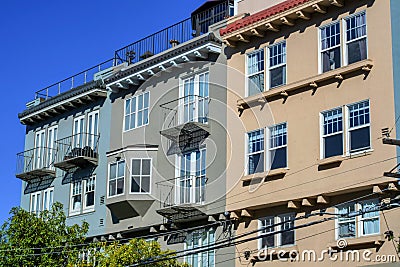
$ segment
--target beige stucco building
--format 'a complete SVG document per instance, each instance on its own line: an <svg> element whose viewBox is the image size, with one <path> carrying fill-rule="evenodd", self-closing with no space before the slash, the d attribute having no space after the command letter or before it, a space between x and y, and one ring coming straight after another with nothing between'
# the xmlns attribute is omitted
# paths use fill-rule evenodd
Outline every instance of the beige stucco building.
<svg viewBox="0 0 400 267"><path fill-rule="evenodd" d="M399 234L399 211L395 209L383 210L389 202L393 203L398 187L396 176L397 157L396 146L383 144L383 138L397 138L396 121L398 109L398 83L396 73L398 57L398 1L382 0L343 1L339 0L305 0L265 1L245 0L238 3L238 15L228 21L228 26L220 31L226 45L225 50L228 60L228 110L227 114L228 152L226 209L231 212L231 218L236 219L237 237L237 250L236 266L247 266L250 262L256 266L285 266L290 262L306 266L335 265L361 266L376 263L386 255L393 255L389 261L398 260L396 245L384 237L387 230ZM361 260L339 260L343 253L359 253ZM321 261L321 252L330 248L338 251L324 256ZM309 259L307 250L314 250L317 259ZM370 254L369 258L363 258L362 253Z"/></svg>

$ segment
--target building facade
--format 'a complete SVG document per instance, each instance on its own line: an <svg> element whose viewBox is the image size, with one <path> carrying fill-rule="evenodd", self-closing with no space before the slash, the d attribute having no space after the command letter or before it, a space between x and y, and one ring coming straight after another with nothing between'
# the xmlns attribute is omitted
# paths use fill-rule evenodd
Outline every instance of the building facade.
<svg viewBox="0 0 400 267"><path fill-rule="evenodd" d="M228 113L227 130L232 141L228 149L227 186L226 208L236 220L237 228L236 235L244 235L249 241L237 246L236 267L251 263L256 266L285 266L290 262L305 266L334 265L360 266L369 264L383 255L391 255L398 261L397 248L384 235L398 228L399 211L382 211L385 202L394 201L398 188L396 174L383 172L397 171L398 157L395 146L383 144L382 140L387 137L396 138L398 134L395 121L398 116L398 57L398 23L399 7L396 1L365 1L313 0L259 1L246 0L239 3L237 14L220 33L225 42L228 61L228 107L237 113ZM345 253L371 253L370 259L340 260L341 250Z"/></svg>
<svg viewBox="0 0 400 267"><path fill-rule="evenodd" d="M363 253L376 263L378 257L387 257L387 263L397 259L397 247L386 237L398 234L398 175L399 151L394 144L399 137L399 69L400 4L395 0L248 0L222 1L206 1L189 18L116 51L112 59L37 92L35 98L19 116L21 123L26 124L25 151L17 155L17 177L22 180L21 207L34 213L49 209L54 201L62 202L69 224L86 220L90 225L88 241L140 238L159 241L164 248L176 250L181 259L193 266L253 266L298 264L303 265L338 265L362 266L371 264Z"/></svg>

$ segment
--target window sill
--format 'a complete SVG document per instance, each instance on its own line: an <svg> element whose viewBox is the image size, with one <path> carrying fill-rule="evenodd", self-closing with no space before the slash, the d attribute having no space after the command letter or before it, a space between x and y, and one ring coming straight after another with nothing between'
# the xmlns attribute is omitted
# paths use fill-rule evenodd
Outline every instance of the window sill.
<svg viewBox="0 0 400 267"><path fill-rule="evenodd" d="M385 239L383 235L379 234L375 234L373 235L365 236L353 238L346 238L347 245L344 247L339 249L345 249L351 247L359 246L372 247L380 247L385 241ZM336 239L336 241L328 243L326 247L335 248L339 248Z"/></svg>
<svg viewBox="0 0 400 267"><path fill-rule="evenodd" d="M287 172L290 169L286 168L277 168L279 169L274 169L267 172L253 173L255 174L247 175L243 176L241 180L244 182L248 182L254 179L255 180L263 179L268 178L272 178L276 176L284 176Z"/></svg>
<svg viewBox="0 0 400 267"><path fill-rule="evenodd" d="M349 159L361 157L371 155L374 150L373 149L370 149L366 150L353 153L349 153L351 154L346 155L346 159Z"/></svg>
<svg viewBox="0 0 400 267"><path fill-rule="evenodd" d="M281 259L284 258L289 258L291 253L298 253L299 251L297 245L286 245L288 246L270 248L264 249L260 249L258 253L253 256L253 261L273 260L274 259L278 257Z"/></svg>
<svg viewBox="0 0 400 267"><path fill-rule="evenodd" d="M95 211L95 209L91 209L89 210L85 210L77 212L73 212L68 215L69 218L77 217L89 214L90 213L94 213Z"/></svg>
<svg viewBox="0 0 400 267"><path fill-rule="evenodd" d="M370 71L374 64L371 59L367 59L345 66L308 78L265 91L256 95L253 95L237 101L239 112L257 105L262 105L266 103L267 99L276 98L286 98L291 96L287 93L300 89L306 89L316 91L319 87L322 81L325 85L328 81L329 83L340 82L345 79L344 75L360 71L367 73Z"/></svg>
<svg viewBox="0 0 400 267"><path fill-rule="evenodd" d="M340 155L336 156L335 156L318 160L318 166L324 166L332 164L337 164L342 162L345 158L344 156Z"/></svg>

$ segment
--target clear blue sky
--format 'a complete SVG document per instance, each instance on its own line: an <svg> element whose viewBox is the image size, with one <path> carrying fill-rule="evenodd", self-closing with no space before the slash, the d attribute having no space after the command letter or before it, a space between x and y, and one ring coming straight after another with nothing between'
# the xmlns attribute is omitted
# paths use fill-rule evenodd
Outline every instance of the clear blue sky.
<svg viewBox="0 0 400 267"><path fill-rule="evenodd" d="M61 80L112 57L115 50L188 17L192 11L202 4L206 0L179 0L161 1L123 0L119 1L89 0L80 1L74 0L64 1L50 0L26 1L2 1L0 11L0 71L2 99L0 107L3 117L0 134L0 176L2 188L0 190L0 224L9 217L8 213L11 207L19 205L21 190L21 181L15 177L16 154L23 150L25 127L19 123L17 114L25 109L25 103L33 99L35 91Z"/></svg>

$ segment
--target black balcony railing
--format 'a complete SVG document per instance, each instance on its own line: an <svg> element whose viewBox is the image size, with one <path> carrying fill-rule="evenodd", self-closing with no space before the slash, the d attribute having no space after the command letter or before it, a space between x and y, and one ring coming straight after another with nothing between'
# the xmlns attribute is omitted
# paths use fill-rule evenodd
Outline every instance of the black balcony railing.
<svg viewBox="0 0 400 267"><path fill-rule="evenodd" d="M160 105L163 113L163 122L162 129L167 129L175 127L186 123L193 122L198 122L204 124L208 123L208 118L210 98L202 96L196 95L188 95L183 97L182 97Z"/></svg>
<svg viewBox="0 0 400 267"><path fill-rule="evenodd" d="M206 199L206 188L207 180L206 176L186 175L157 183L160 199L162 199L161 208L191 204L196 204L201 205L205 203Z"/></svg>
<svg viewBox="0 0 400 267"><path fill-rule="evenodd" d="M50 175L54 172L54 168L53 164L55 159L56 151L55 149L46 147L37 147L32 149L31 149L17 154L17 158L16 175L18 178L25 179L44 176L46 175Z"/></svg>
<svg viewBox="0 0 400 267"><path fill-rule="evenodd" d="M226 0L206 9L193 13L191 17L183 20L175 24L146 37L122 48L115 51L115 65L125 62L132 64L160 53L176 45L187 41L193 38L199 36L208 32L208 27L211 25L223 20L233 14L233 0Z"/></svg>
<svg viewBox="0 0 400 267"><path fill-rule="evenodd" d="M58 95L71 89L85 84L94 80L95 74L106 69L113 67L114 59L110 59L78 73L63 80L53 84L35 92L35 99L41 98L45 100Z"/></svg>
<svg viewBox="0 0 400 267"><path fill-rule="evenodd" d="M64 169L69 169L75 167L84 167L88 164L97 164L98 153L99 135L92 134L88 133L79 133L56 141L57 153L54 165L59 168Z"/></svg>

